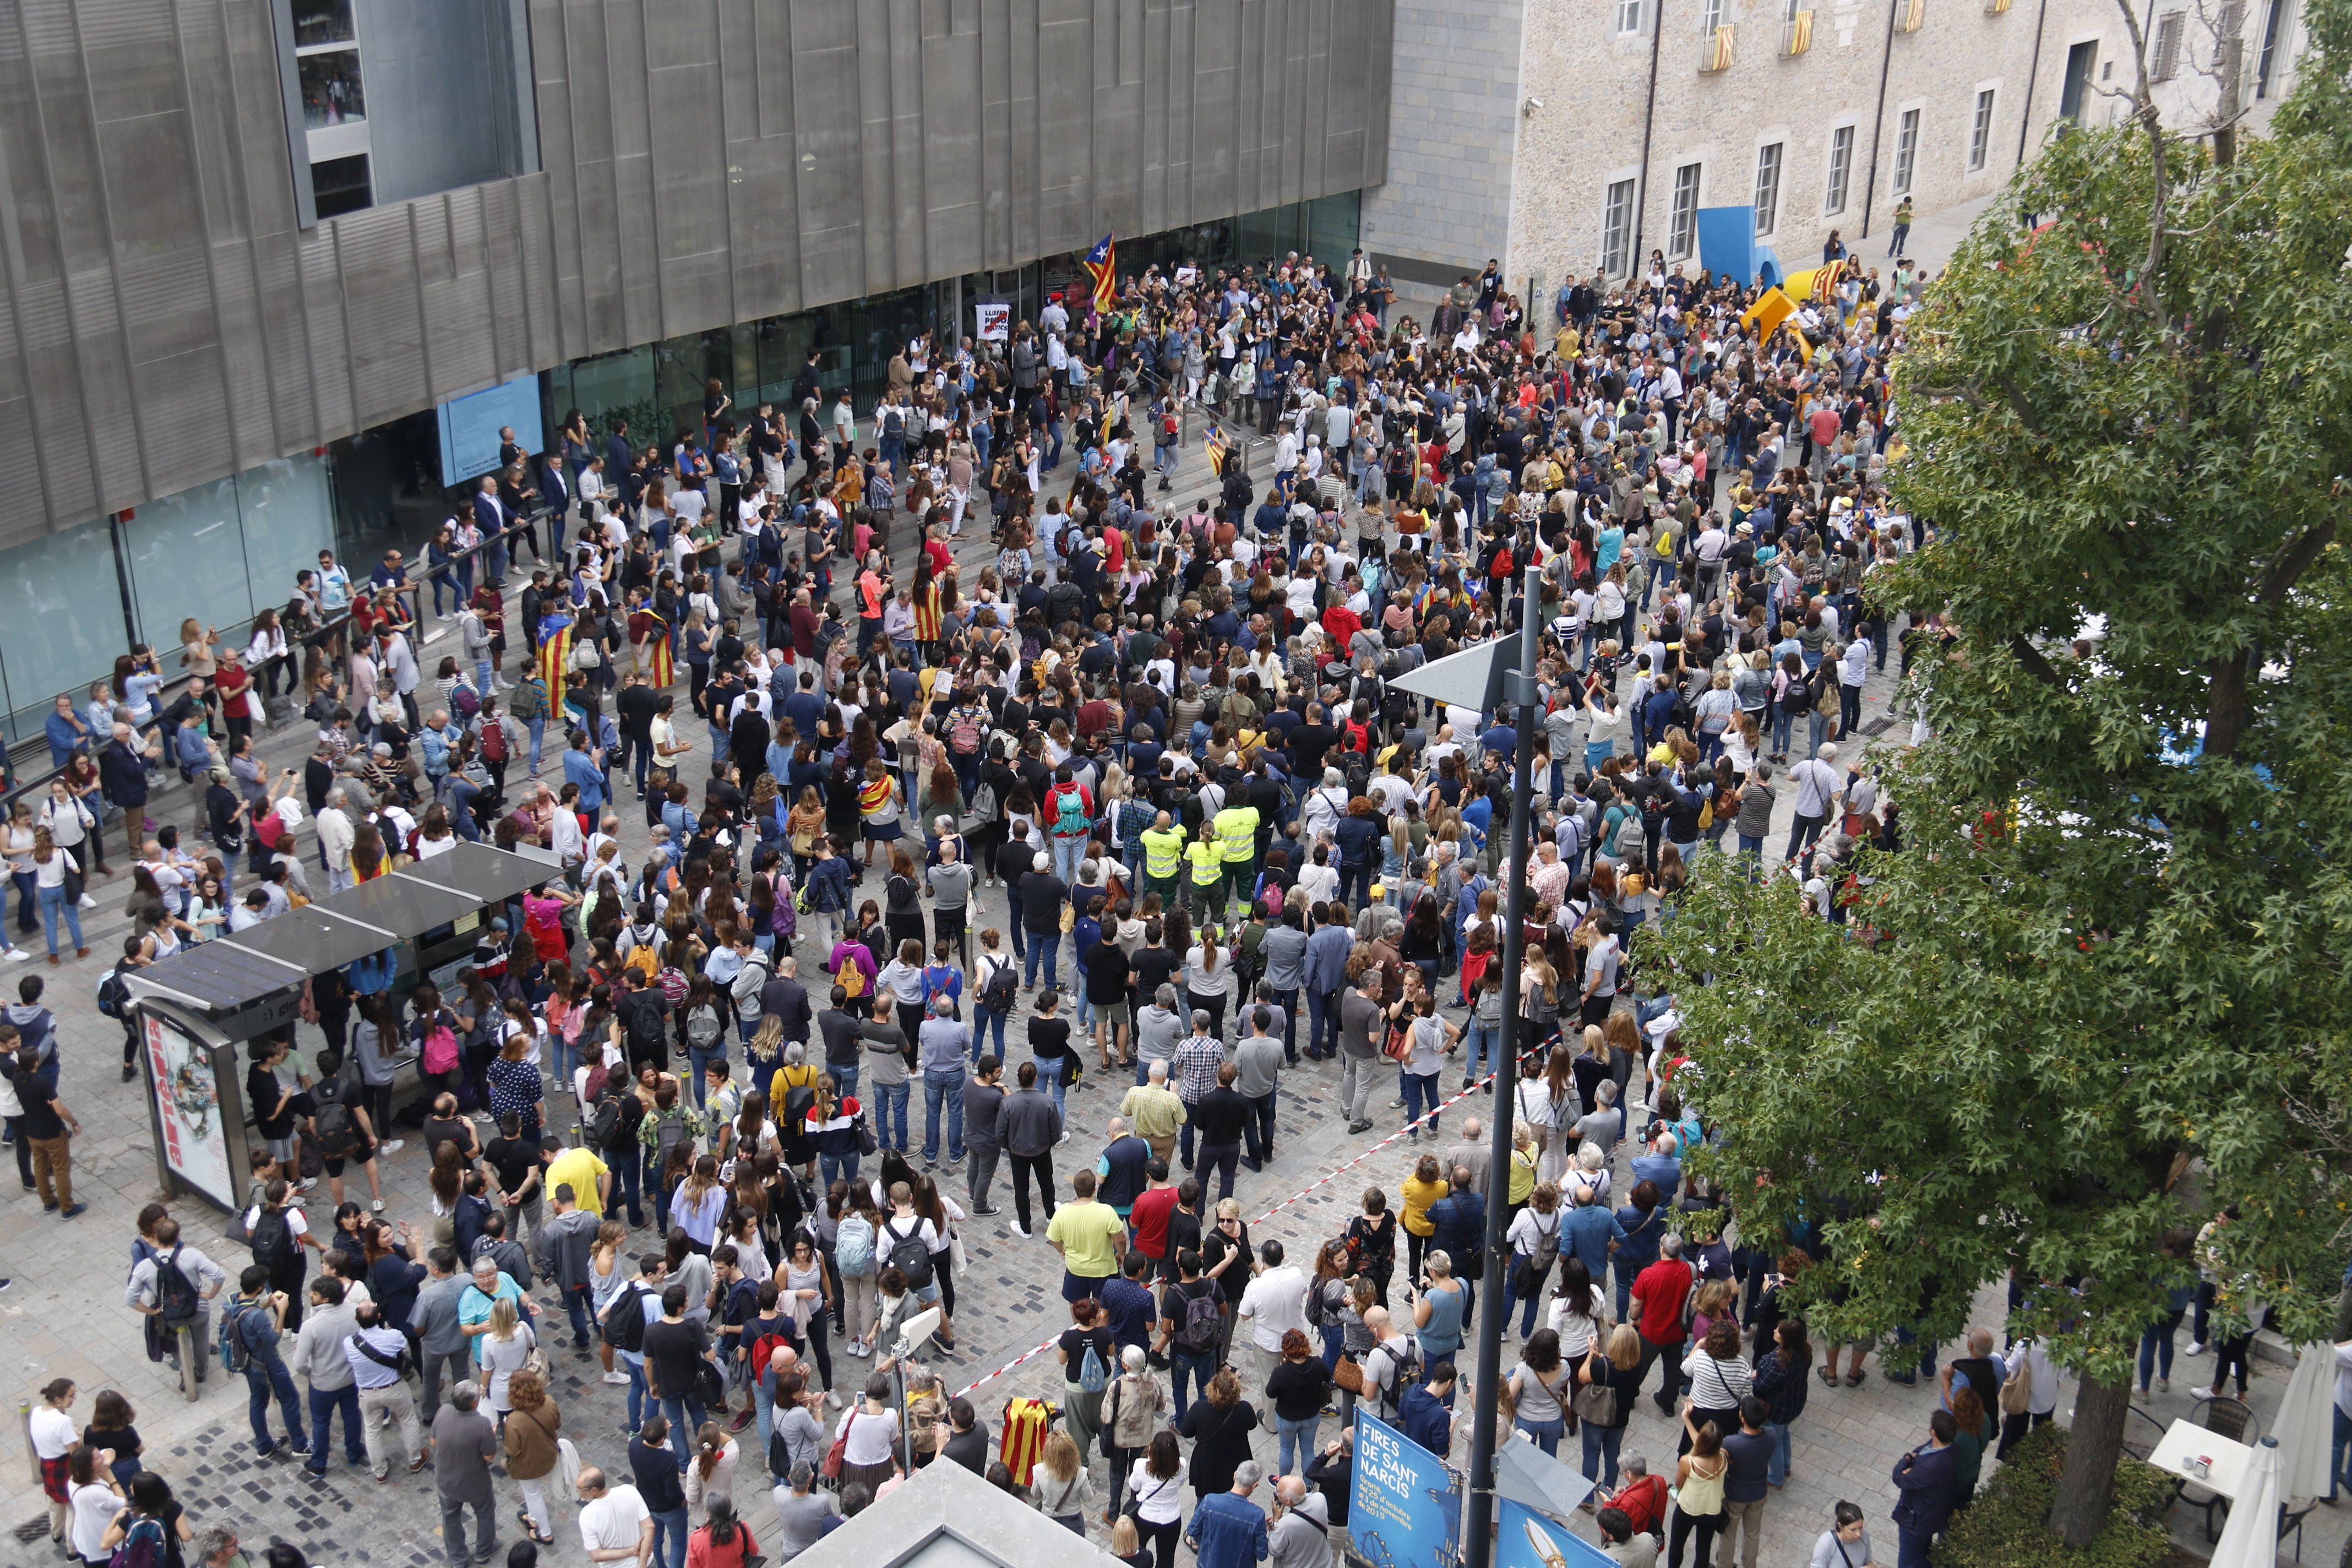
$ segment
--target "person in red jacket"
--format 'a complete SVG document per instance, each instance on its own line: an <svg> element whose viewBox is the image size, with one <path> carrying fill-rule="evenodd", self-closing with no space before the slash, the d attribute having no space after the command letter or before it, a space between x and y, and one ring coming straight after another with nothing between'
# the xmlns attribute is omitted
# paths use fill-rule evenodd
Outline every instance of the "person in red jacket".
<svg viewBox="0 0 2352 1568"><path fill-rule="evenodd" d="M1640 1272L1633 1281L1629 1316L1641 1336L1644 1377L1653 1360L1664 1362L1662 1387L1653 1397L1662 1413L1673 1414L1680 1390L1682 1356L1688 1332L1682 1308L1694 1282L1693 1268L1682 1259L1683 1239L1670 1233L1660 1241L1660 1259Z"/></svg>
<svg viewBox="0 0 2352 1568"><path fill-rule="evenodd" d="M1095 815L1095 801L1088 787L1076 780L1069 763L1057 765L1053 784L1047 790L1040 816L1051 841L1054 872L1066 884L1076 885L1086 852Z"/></svg>

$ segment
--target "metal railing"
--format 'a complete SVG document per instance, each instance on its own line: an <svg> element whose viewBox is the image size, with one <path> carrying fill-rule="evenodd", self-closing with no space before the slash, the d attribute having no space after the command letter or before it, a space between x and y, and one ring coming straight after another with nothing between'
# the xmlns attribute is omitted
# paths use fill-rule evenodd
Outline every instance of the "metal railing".
<svg viewBox="0 0 2352 1568"><path fill-rule="evenodd" d="M1703 75L1727 70L1732 65L1735 32L1733 24L1719 25L1706 31L1702 39L1699 70Z"/></svg>

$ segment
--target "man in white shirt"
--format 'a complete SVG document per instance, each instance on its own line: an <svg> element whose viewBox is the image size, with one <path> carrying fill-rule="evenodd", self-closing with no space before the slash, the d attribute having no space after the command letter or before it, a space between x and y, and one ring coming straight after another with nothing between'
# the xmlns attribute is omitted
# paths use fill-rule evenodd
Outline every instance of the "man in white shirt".
<svg viewBox="0 0 2352 1568"><path fill-rule="evenodd" d="M1788 776L1795 789L1795 816L1784 859L1794 862L1805 846L1818 837L1841 792L1841 784L1834 764L1839 752L1834 742L1823 744L1815 757L1800 763L1790 770Z"/></svg>
<svg viewBox="0 0 2352 1568"><path fill-rule="evenodd" d="M1285 1250L1280 1240L1267 1240L1260 1248L1261 1268L1245 1289L1236 1313L1238 1322L1249 1325L1257 1364L1246 1386L1262 1388L1281 1360L1281 1342L1287 1330L1307 1331L1304 1305L1308 1282L1300 1268L1284 1264Z"/></svg>
<svg viewBox="0 0 2352 1568"><path fill-rule="evenodd" d="M575 1480L575 1490L580 1504L578 1519L583 1547L591 1563L635 1562L642 1568L651 1562L656 1529L652 1516L635 1487L626 1484L608 1489L604 1473L599 1467L583 1467Z"/></svg>

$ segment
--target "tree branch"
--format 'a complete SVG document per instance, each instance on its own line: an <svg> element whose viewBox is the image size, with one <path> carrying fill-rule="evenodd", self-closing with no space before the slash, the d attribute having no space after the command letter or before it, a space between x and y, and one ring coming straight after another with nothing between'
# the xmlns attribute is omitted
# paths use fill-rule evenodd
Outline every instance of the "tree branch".
<svg viewBox="0 0 2352 1568"><path fill-rule="evenodd" d="M2008 404L2027 433L2037 439L2046 439L2039 421L2022 391L2008 374L1996 377L1995 384L2003 394Z"/></svg>
<svg viewBox="0 0 2352 1568"><path fill-rule="evenodd" d="M2048 659L2024 635L2019 634L2011 637L2009 649L2021 667L2036 679L2055 690L2068 690L2066 683Z"/></svg>
<svg viewBox="0 0 2352 1568"><path fill-rule="evenodd" d="M2258 603L2276 604L2291 590L2294 583L2314 563L2319 554L2336 536L2337 524L2333 519L2305 530L2300 537L2270 568L2257 594Z"/></svg>

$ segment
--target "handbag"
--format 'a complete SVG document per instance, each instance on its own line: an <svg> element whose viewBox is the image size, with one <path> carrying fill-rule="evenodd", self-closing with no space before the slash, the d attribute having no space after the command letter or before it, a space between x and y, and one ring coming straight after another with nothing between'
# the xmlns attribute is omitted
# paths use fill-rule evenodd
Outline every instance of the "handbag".
<svg viewBox="0 0 2352 1568"><path fill-rule="evenodd" d="M1366 1392L1366 1384L1361 1366L1353 1357L1343 1352L1339 1360L1333 1374L1334 1386L1360 1396Z"/></svg>
<svg viewBox="0 0 2352 1568"><path fill-rule="evenodd" d="M2003 1416L2026 1415L2029 1411L2032 1391L2031 1360L2027 1358L2021 1358L2017 1371L2002 1381L1996 1401Z"/></svg>
<svg viewBox="0 0 2352 1568"><path fill-rule="evenodd" d="M846 1440L854 1428L856 1415L862 1412L853 1411L839 1435L828 1447L822 1467L822 1475L828 1480L836 1481L840 1479L845 1463Z"/></svg>
<svg viewBox="0 0 2352 1568"><path fill-rule="evenodd" d="M1571 1413L1580 1419L1590 1421L1604 1428L1614 1426L1618 1412L1618 1395L1614 1387L1605 1383L1587 1383L1577 1389L1570 1403Z"/></svg>
<svg viewBox="0 0 2352 1568"><path fill-rule="evenodd" d="M1401 1063L1406 1061L1412 1054L1412 1024L1407 1023L1392 1026L1388 1032L1381 1052L1388 1059Z"/></svg>
<svg viewBox="0 0 2352 1568"><path fill-rule="evenodd" d="M860 1153L864 1156L872 1156L877 1152L879 1146L877 1138L863 1111L856 1121L856 1131Z"/></svg>

